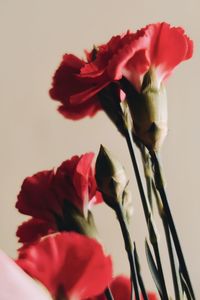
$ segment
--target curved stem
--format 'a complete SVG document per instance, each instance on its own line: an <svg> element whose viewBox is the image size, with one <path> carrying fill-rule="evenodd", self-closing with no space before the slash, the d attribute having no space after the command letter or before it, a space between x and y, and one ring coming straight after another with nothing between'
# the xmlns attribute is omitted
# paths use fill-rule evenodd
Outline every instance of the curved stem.
<svg viewBox="0 0 200 300"><path fill-rule="evenodd" d="M172 275L173 281L174 290L175 294L175 299L177 300L181 300L180 290L179 288L178 277L176 265L174 257L173 251L170 234L169 228L166 220L164 216L162 220L165 233L168 250L170 261Z"/></svg>
<svg viewBox="0 0 200 300"><path fill-rule="evenodd" d="M141 291L142 295L144 300L148 300L148 297L145 287L141 273L140 268L139 258L137 252L136 248L136 244L134 242L134 254L136 269L137 273L138 281Z"/></svg>
<svg viewBox="0 0 200 300"><path fill-rule="evenodd" d="M177 300L181 300L182 299L181 292L180 280L179 273L175 260L174 254L172 241L170 232L166 217L163 211L163 207L159 196L154 182L152 178L152 186L154 195L156 199L157 204L160 216L162 220L163 227L164 229L167 246L168 247L168 251L170 262L171 269L173 282L175 296Z"/></svg>
<svg viewBox="0 0 200 300"><path fill-rule="evenodd" d="M137 300L140 300L138 286L136 271L135 263L133 253L133 249L130 235L126 224L122 209L119 203L117 203L115 207L115 211L120 225L124 241L125 247L129 261L131 273L131 276L133 283L135 295L135 299Z"/></svg>
<svg viewBox="0 0 200 300"><path fill-rule="evenodd" d="M150 207L148 202L147 202L143 187L142 182L139 171L135 155L134 150L134 142L132 137L132 133L128 130L126 132L126 140L131 158L135 174L138 187L142 203L145 216L146 222L149 218L150 212Z"/></svg>
<svg viewBox="0 0 200 300"><path fill-rule="evenodd" d="M152 185L152 173L151 162L149 153L147 149L143 144L140 144L138 145L140 150L142 159L144 172L146 183L147 192L147 196L149 203L151 207L152 212L153 214L153 202Z"/></svg>

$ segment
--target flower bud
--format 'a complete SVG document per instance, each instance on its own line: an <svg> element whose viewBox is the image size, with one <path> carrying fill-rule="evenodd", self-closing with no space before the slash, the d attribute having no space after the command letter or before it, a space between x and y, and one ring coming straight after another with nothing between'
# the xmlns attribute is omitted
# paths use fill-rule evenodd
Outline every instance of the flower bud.
<svg viewBox="0 0 200 300"><path fill-rule="evenodd" d="M101 192L106 203L108 203L111 207L113 202L117 202L115 201L122 203L123 199L123 195L128 182L125 172L124 168L122 165L105 147L101 146L100 149L97 159L96 164L96 179L98 187Z"/></svg>
<svg viewBox="0 0 200 300"><path fill-rule="evenodd" d="M151 150L157 151L161 146L167 134L168 129L167 126L167 101L166 90L162 82L159 82L158 78L154 69L151 69L145 74L140 92L136 94L136 97L129 98L129 105L133 120L134 133L137 138L141 141Z"/></svg>

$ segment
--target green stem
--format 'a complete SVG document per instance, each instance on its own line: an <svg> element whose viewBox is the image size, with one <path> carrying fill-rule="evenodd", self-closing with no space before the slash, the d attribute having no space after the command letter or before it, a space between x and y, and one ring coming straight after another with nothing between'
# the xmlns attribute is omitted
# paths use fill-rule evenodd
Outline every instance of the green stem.
<svg viewBox="0 0 200 300"><path fill-rule="evenodd" d="M149 158L149 153L144 145L139 143L138 146L140 150L142 158L144 173L146 182L147 192L147 197L149 201L149 203L151 207L152 213L153 211L152 186L152 177L151 160Z"/></svg>
<svg viewBox="0 0 200 300"><path fill-rule="evenodd" d="M150 212L150 207L148 202L147 202L143 187L139 171L135 155L134 150L134 144L132 136L132 134L128 129L126 132L126 140L131 158L135 174L138 187L141 199L144 212L147 223L148 225L148 220L151 213Z"/></svg>
<svg viewBox="0 0 200 300"><path fill-rule="evenodd" d="M154 194L156 201L160 217L161 217L164 230L165 234L166 241L168 249L168 251L170 262L171 269L173 282L174 289L176 300L180 300L181 299L180 292L178 277L179 276L177 270L174 258L173 250L171 240L168 224L163 212L163 208L157 191L153 180L152 165L149 152L142 144L140 148L141 152L143 161L144 171L147 186L148 196L151 202L152 202L153 193Z"/></svg>
<svg viewBox="0 0 200 300"><path fill-rule="evenodd" d="M143 280L140 269L139 257L138 256L135 243L134 244L134 254L136 269L137 273L138 281L141 291L143 298L143 300L148 300L148 298L147 294Z"/></svg>
<svg viewBox="0 0 200 300"><path fill-rule="evenodd" d="M148 177L150 176L146 177L147 190L147 194L148 198L152 211L153 211L153 207L152 192L152 181L150 177Z"/></svg>
<svg viewBox="0 0 200 300"><path fill-rule="evenodd" d="M168 202L167 196L164 188L163 181L161 173L159 161L155 152L153 152L152 154L151 152L152 159L153 165L154 163L155 173L155 178L156 188L158 189L162 202L164 210L171 233L174 243L174 244L177 254L179 261L180 266L180 270L183 275L185 279L191 294L194 300L196 299L194 293L189 274L187 268L182 250L178 236L171 212Z"/></svg>
<svg viewBox="0 0 200 300"><path fill-rule="evenodd" d="M170 233L166 218L164 217L163 216L162 220L165 233L168 250L170 261L172 275L173 281L174 290L175 294L175 299L177 300L181 300L180 290L179 288L178 277L176 265L173 252L173 248L172 246Z"/></svg>
<svg viewBox="0 0 200 300"><path fill-rule="evenodd" d="M178 271L174 256L173 246L172 243L171 236L169 228L166 217L163 211L163 207L159 196L154 182L152 178L152 186L155 198L156 198L156 200L159 212L160 217L161 217L164 230L165 234L166 241L168 249L168 251L170 262L171 269L175 296L177 300L181 300L182 299L181 294L181 288L179 279L180 279L179 275L179 271Z"/></svg>
<svg viewBox="0 0 200 300"><path fill-rule="evenodd" d="M135 263L133 253L133 249L131 239L124 216L123 211L119 203L116 203L115 207L115 211L119 222L123 237L124 241L125 247L127 254L130 266L132 282L134 287L135 297L136 300L140 300L138 286L136 271Z"/></svg>
<svg viewBox="0 0 200 300"><path fill-rule="evenodd" d="M128 147L132 162L135 173L137 183L139 190L140 195L142 202L144 212L148 230L149 231L150 239L152 246L153 247L156 260L159 274L160 278L160 282L162 287L163 299L165 300L169 299L168 296L165 282L163 272L162 266L160 258L159 249L157 239L156 229L154 224L153 221L153 217L151 212L151 208L146 198L143 187L139 171L134 151L134 142L132 136L132 132L128 129L125 133L125 135Z"/></svg>
<svg viewBox="0 0 200 300"><path fill-rule="evenodd" d="M104 293L105 295L107 300L114 300L112 293L110 289L111 288L107 288Z"/></svg>

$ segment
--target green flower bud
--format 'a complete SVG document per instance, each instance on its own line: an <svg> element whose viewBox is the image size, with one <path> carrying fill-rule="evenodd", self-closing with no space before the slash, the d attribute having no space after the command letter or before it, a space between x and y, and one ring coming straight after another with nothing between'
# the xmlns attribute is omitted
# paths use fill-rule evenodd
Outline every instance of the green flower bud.
<svg viewBox="0 0 200 300"><path fill-rule="evenodd" d="M113 201L117 201L121 203L122 203L125 189L128 183L124 168L120 162L108 151L105 147L101 146L100 149L96 162L96 179L99 190L101 191L104 198L105 202L112 206Z"/></svg>

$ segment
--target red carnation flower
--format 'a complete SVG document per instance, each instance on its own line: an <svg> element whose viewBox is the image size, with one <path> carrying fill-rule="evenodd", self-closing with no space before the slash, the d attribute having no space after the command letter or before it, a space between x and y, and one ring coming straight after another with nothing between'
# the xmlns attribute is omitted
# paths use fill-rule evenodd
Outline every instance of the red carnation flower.
<svg viewBox="0 0 200 300"><path fill-rule="evenodd" d="M65 117L73 119L79 119L88 116L93 116L101 107L100 103L102 95L100 92L103 90L107 93L105 89L111 82L118 82L124 77L130 81L137 91L140 91L144 76L151 68L155 68L157 76L157 83L158 85L169 76L174 68L181 62L190 58L193 52L193 43L185 34L183 29L179 27L172 27L168 24L164 22L149 25L135 33L128 32L124 35L112 37L107 44L101 45L91 51L90 53L86 52L87 62L83 61L72 55L65 55L61 64L54 76L52 87L50 94L52 98L61 102L59 110Z"/></svg>
<svg viewBox="0 0 200 300"><path fill-rule="evenodd" d="M101 194L97 190L96 182L91 165L94 154L92 153L88 153L81 156L75 156L61 164L56 171L53 170L40 172L24 180L21 190L18 196L18 200L16 206L21 213L29 215L33 217L18 227L17 234L20 242L29 243L34 241L45 235L58 231L71 230L75 230L71 221L71 220L66 220L66 211L68 208L70 202L76 211L84 218L84 213L94 204L102 201ZM71 224L65 224L67 221Z"/></svg>
<svg viewBox="0 0 200 300"><path fill-rule="evenodd" d="M105 45L100 46L95 59L82 67L80 76L96 78L100 75L104 74L104 78L106 78L106 73L108 78L112 81L120 80L124 75L135 87L139 92L143 79L144 75L151 67L155 68L158 76L159 83L167 78L175 67L181 62L190 58L193 53L193 43L184 32L183 28L177 27L172 27L164 22L162 23L151 24L134 33L130 33L129 31L124 35L114 37Z"/></svg>
<svg viewBox="0 0 200 300"><path fill-rule="evenodd" d="M110 91L104 89L112 82L112 78L109 78L107 71L107 66L109 61L117 49L118 44L121 38L120 35L112 38L108 44L98 46L98 51L95 47L91 52L84 51L86 52L87 61L80 60L79 58L71 54L65 54L62 61L53 78L52 87L49 92L52 99L62 102L58 110L64 117L75 120L88 116L92 117L98 111L102 109L101 100L103 98L107 95L111 97ZM112 96L116 97L116 94L120 94L119 86L116 86L116 93ZM101 90L104 90L104 95L100 95Z"/></svg>
<svg viewBox="0 0 200 300"><path fill-rule="evenodd" d="M20 251L19 258L16 262L23 269L32 277L43 283L54 297L65 297L68 299L83 299L92 297L103 292L110 283L112 279L112 265L110 256L105 256L101 245L94 240L84 236L74 233L61 233L56 235L47 237L36 244Z"/></svg>

